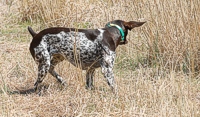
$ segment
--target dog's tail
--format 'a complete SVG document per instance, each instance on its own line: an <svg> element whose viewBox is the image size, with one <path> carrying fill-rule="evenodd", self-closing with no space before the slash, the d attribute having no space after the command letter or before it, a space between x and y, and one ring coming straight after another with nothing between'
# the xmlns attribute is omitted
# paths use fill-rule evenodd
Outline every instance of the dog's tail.
<svg viewBox="0 0 200 117"><path fill-rule="evenodd" d="M34 32L32 28L28 26L28 30L29 32L32 36L33 38L37 33Z"/></svg>

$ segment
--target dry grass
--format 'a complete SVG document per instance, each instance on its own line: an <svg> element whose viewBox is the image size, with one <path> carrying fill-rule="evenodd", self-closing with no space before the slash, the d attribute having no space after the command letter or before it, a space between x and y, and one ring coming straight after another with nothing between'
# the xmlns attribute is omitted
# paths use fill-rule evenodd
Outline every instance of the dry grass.
<svg viewBox="0 0 200 117"><path fill-rule="evenodd" d="M155 0L151 1L145 0L126 0L122 1L118 0L88 0L84 1L62 0L58 1L54 0L39 1L27 0L14 1L10 0L0 0L0 117L21 116L78 116L136 116L155 117L159 116L168 117L176 116L193 117L200 117L200 84L198 72L199 70L199 42L200 22L197 20L200 19L200 9L198 0L189 1L187 0ZM85 90L85 73L74 67L66 61L58 65L56 69L67 81L68 87L64 88L50 75L46 76L43 86L42 92L40 96L34 93L28 94L10 94L10 91L32 89L37 75L37 67L30 55L28 49L31 37L26 28L29 25L33 25L34 30L39 31L46 27L55 26L61 26L83 28L97 28L104 27L105 23L114 19L133 20L144 20L148 22L143 27L135 29L128 34L129 44L125 46L118 47L118 54L114 70L115 74L115 79L118 85L119 94L118 97L114 96L107 85L99 69L95 73L95 85L96 89L92 91Z"/></svg>

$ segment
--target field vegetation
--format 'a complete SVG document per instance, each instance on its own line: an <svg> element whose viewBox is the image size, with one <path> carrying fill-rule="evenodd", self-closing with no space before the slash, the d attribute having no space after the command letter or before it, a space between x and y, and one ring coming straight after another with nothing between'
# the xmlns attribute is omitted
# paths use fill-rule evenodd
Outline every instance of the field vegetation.
<svg viewBox="0 0 200 117"><path fill-rule="evenodd" d="M104 116L123 117L200 117L200 77L199 73L200 67L200 0L84 0L45 0L41 1L29 0L0 0L0 117L48 117L55 116L72 117L76 116L83 117L89 117L91 116L100 117ZM67 81L67 87L62 87L50 74L44 79L41 95L32 92L33 85L37 77L37 66L30 54L29 49L29 45L32 39L27 30L27 26L31 26L37 33L45 28L56 26L92 29L104 27L106 23L116 19L120 19L126 21L147 21L147 23L141 27L133 29L128 35L129 44L118 47L114 70L116 82L118 86L118 96L114 96L101 73L101 69L96 69L94 82L95 86L95 90L90 91L85 89L85 72L75 67L65 60L56 67L57 72Z"/></svg>

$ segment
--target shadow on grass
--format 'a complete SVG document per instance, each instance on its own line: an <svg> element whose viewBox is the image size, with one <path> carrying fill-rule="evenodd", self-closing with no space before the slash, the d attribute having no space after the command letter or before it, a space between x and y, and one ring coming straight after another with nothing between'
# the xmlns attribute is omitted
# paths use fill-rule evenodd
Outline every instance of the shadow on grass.
<svg viewBox="0 0 200 117"><path fill-rule="evenodd" d="M13 91L8 90L7 93L11 95L14 94L20 94L24 95L33 94L37 94L41 96L42 94L46 92L49 87L49 85L40 85L37 89L36 91L35 87L33 88L29 88L21 87L19 88L15 87L16 89L17 90Z"/></svg>
<svg viewBox="0 0 200 117"><path fill-rule="evenodd" d="M31 94L36 92L35 89L36 88L30 88L28 89L18 89L14 91L6 91L10 94L23 94L24 95Z"/></svg>
<svg viewBox="0 0 200 117"><path fill-rule="evenodd" d="M10 95L19 94L26 95L36 93L39 91L39 92L43 89L47 89L47 87L46 86L42 86L37 89L37 92L36 90L33 86L33 88L28 87L30 88L24 87L19 87L21 88L15 87L15 90L13 90L7 86L5 89L5 87L1 89L0 88L0 93L5 93Z"/></svg>

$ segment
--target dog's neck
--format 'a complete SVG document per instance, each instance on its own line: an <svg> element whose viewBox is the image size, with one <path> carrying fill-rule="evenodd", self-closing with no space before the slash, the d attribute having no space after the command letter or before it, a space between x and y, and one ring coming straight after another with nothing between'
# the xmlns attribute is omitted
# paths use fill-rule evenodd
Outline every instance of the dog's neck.
<svg viewBox="0 0 200 117"><path fill-rule="evenodd" d="M116 24L108 23L107 26L110 27L115 27L120 31L121 37L121 42L124 42L124 38L125 34L123 30L120 26Z"/></svg>
<svg viewBox="0 0 200 117"><path fill-rule="evenodd" d="M115 44L115 48L119 47L117 46L120 45L124 44L124 42L122 42L122 37L119 29L115 27L109 27L111 28L106 28L106 29L112 36L113 40ZM126 38L126 35L124 35L124 38Z"/></svg>

